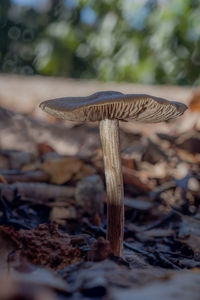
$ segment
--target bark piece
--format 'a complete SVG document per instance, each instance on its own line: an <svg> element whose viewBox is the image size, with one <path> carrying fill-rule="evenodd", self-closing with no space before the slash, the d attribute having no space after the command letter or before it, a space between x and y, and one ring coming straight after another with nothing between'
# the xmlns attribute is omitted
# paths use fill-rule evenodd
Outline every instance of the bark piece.
<svg viewBox="0 0 200 300"><path fill-rule="evenodd" d="M73 197L74 195L75 190L73 187L63 186L59 186L50 184L42 183L30 183L18 182L16 183L10 184L6 184L0 183L0 187L1 195L5 197L6 197L7 200L11 202L15 199L16 193L24 200L39 203L48 201L48 199L53 199L57 198L66 199L66 200Z"/></svg>
<svg viewBox="0 0 200 300"><path fill-rule="evenodd" d="M1 170L1 175L3 175L3 176L8 183L23 182L48 182L49 180L49 176L48 174L44 172L39 170L34 171L30 171L12 170L3 170L2 172Z"/></svg>

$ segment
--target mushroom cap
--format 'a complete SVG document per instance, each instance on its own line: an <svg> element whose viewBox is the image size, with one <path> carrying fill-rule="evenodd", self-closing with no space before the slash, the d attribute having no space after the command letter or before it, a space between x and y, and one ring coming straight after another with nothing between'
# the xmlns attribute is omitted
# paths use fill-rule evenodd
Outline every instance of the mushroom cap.
<svg viewBox="0 0 200 300"><path fill-rule="evenodd" d="M123 121L139 121L149 123L153 123L165 121L176 117L182 115L187 108L187 106L181 103L168 100L145 94L125 94L113 91L101 91L86 97L71 97L59 98L45 101L40 104L40 107L45 111L53 116L71 121L82 122L87 122L100 121L106 119L117 119Z"/></svg>

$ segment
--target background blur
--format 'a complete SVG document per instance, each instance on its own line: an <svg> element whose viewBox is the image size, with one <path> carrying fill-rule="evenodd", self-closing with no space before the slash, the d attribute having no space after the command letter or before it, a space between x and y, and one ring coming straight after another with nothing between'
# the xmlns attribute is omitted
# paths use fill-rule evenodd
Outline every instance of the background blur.
<svg viewBox="0 0 200 300"><path fill-rule="evenodd" d="M0 72L29 75L36 74L76 78L99 79L105 81L125 81L149 84L166 84L199 86L200 82L200 0L103 0L99 1L89 0L0 0Z"/></svg>

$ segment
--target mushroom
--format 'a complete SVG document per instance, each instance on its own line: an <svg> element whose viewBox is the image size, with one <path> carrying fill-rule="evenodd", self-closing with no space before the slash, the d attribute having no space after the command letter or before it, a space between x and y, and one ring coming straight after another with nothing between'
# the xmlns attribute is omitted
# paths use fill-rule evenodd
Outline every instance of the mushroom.
<svg viewBox="0 0 200 300"><path fill-rule="evenodd" d="M143 94L125 94L113 91L98 92L87 97L73 97L59 98L42 102L40 106L44 111L58 118L79 122L90 122L99 121L100 135L102 145L104 164L107 193L107 238L110 242L111 248L115 256L122 255L123 246L124 224L124 196L122 172L119 141L119 120L124 121L139 121L149 123L154 123L168 120L182 115L187 108L187 106L181 103L175 102L152 96Z"/></svg>

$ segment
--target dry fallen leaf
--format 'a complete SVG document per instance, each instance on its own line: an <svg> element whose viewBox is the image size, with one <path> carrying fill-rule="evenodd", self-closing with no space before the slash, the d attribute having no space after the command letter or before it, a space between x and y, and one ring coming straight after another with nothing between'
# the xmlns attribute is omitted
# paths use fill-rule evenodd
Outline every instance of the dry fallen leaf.
<svg viewBox="0 0 200 300"><path fill-rule="evenodd" d="M87 177L85 176L89 176L92 175L96 173L96 169L90 165L86 164L83 164L78 173L77 172L73 178L74 181L82 180L80 179Z"/></svg>
<svg viewBox="0 0 200 300"><path fill-rule="evenodd" d="M200 89L196 90L191 99L189 105L189 109L193 112L200 112Z"/></svg>
<svg viewBox="0 0 200 300"><path fill-rule="evenodd" d="M75 207L71 206L65 207L60 207L54 206L51 211L50 218L50 219L53 223L55 221L59 224L65 225L67 219L76 219L77 217L77 213Z"/></svg>
<svg viewBox="0 0 200 300"><path fill-rule="evenodd" d="M152 187L150 184L144 183L136 176L134 170L129 169L124 167L122 167L123 173L124 182L125 184L133 186L135 189L143 193L149 193L147 192L151 191Z"/></svg>
<svg viewBox="0 0 200 300"><path fill-rule="evenodd" d="M37 150L39 155L42 156L48 153L55 152L55 151L52 147L47 144L43 143L39 143L38 145L37 143Z"/></svg>
<svg viewBox="0 0 200 300"><path fill-rule="evenodd" d="M190 152L188 153L196 154L200 153L200 133L194 132L187 132L186 134L179 137L176 141L176 145L181 149Z"/></svg>
<svg viewBox="0 0 200 300"><path fill-rule="evenodd" d="M50 182L56 184L62 184L72 179L72 177L80 171L84 164L80 159L73 157L63 157L65 158L61 158L47 159L42 165L42 170L47 173L50 177Z"/></svg>
<svg viewBox="0 0 200 300"><path fill-rule="evenodd" d="M188 153L190 152L181 149L177 149L177 153L178 155L181 159L182 160L186 162L193 163L200 163L200 155L198 154Z"/></svg>
<svg viewBox="0 0 200 300"><path fill-rule="evenodd" d="M133 158L125 157L127 156L122 156L121 158L122 162L122 166L123 166L130 169L135 169L135 162Z"/></svg>
<svg viewBox="0 0 200 300"><path fill-rule="evenodd" d="M96 173L96 172L95 168L90 165L84 163L84 162L77 158L73 157L68 157L64 158L60 157L55 157L57 158L47 158L43 164L42 163L42 168L49 176L50 174L50 182L56 184L62 184L72 179L75 181L77 181L85 177Z"/></svg>

